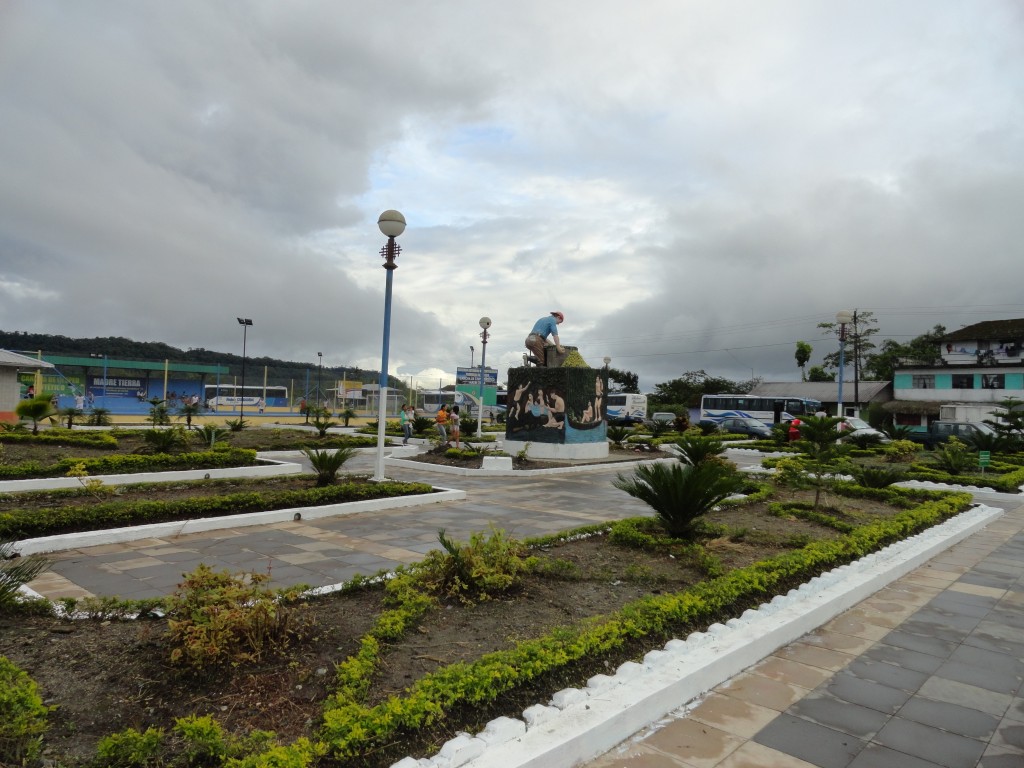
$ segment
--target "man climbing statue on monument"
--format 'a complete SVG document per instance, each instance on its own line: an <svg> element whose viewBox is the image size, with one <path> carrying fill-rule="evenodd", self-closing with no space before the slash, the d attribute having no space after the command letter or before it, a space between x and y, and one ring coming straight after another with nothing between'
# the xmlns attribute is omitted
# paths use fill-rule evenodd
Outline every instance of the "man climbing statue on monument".
<svg viewBox="0 0 1024 768"><path fill-rule="evenodd" d="M551 336L556 350L560 355L564 350L560 343L557 326L563 322L564 316L561 311L552 311L546 316L539 319L534 325L530 333L526 338L525 345L530 354L524 354L524 364L532 363L539 367L547 367L545 348L548 344L547 337Z"/></svg>

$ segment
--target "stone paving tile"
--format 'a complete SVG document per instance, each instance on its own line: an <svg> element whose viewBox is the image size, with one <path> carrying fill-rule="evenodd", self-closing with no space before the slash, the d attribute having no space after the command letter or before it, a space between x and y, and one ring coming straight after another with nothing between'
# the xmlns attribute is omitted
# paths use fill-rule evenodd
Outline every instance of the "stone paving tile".
<svg viewBox="0 0 1024 768"><path fill-rule="evenodd" d="M925 634L908 631L902 626L897 630L889 633L883 638L883 642L889 645L935 656L942 659L946 658L958 647L959 643L955 641L941 639Z"/></svg>
<svg viewBox="0 0 1024 768"><path fill-rule="evenodd" d="M808 693L806 688L780 681L771 680L760 675L749 673L743 673L719 687L718 691L728 696L763 707L781 712Z"/></svg>
<svg viewBox="0 0 1024 768"><path fill-rule="evenodd" d="M937 700L956 704L999 717L1003 717L1014 697L1004 694L995 692L960 682L936 677L932 677L920 687L918 695Z"/></svg>
<svg viewBox="0 0 1024 768"><path fill-rule="evenodd" d="M928 679L929 674L878 661L862 655L845 668L844 673L849 674L861 679L874 682L910 693L914 692Z"/></svg>
<svg viewBox="0 0 1024 768"><path fill-rule="evenodd" d="M909 755L877 744L870 744L859 753L849 765L849 768L943 768L940 764Z"/></svg>
<svg viewBox="0 0 1024 768"><path fill-rule="evenodd" d="M856 755L866 746L867 742L842 732L809 721L803 718L785 714L775 719L757 734L753 741L804 760L820 768L846 768Z"/></svg>
<svg viewBox="0 0 1024 768"><path fill-rule="evenodd" d="M844 667L856 657L853 655L828 649L815 647L804 642L795 642L776 652L779 657L828 670L837 670Z"/></svg>
<svg viewBox="0 0 1024 768"><path fill-rule="evenodd" d="M897 751L937 763L948 768L974 768L984 752L986 744L979 740L946 732L929 726L896 717L890 720L874 738L877 743Z"/></svg>
<svg viewBox="0 0 1024 768"><path fill-rule="evenodd" d="M931 674L943 663L943 659L932 655L882 643L877 643L863 654L861 658L892 665L909 670Z"/></svg>
<svg viewBox="0 0 1024 768"><path fill-rule="evenodd" d="M887 713L841 699L824 692L814 692L793 705L787 710L787 714L795 715L822 726L846 733L856 738L868 741L879 731L889 718Z"/></svg>
<svg viewBox="0 0 1024 768"><path fill-rule="evenodd" d="M747 739L751 738L764 726L778 715L777 711L712 691L697 707L690 712L689 717L700 722L713 726L727 733Z"/></svg>
<svg viewBox="0 0 1024 768"><path fill-rule="evenodd" d="M985 741L991 738L1000 722L999 718L989 714L951 703L932 700L922 696L914 696L897 712L900 718Z"/></svg>
<svg viewBox="0 0 1024 768"><path fill-rule="evenodd" d="M833 671L809 665L772 655L753 666L751 672L777 681L789 683L809 690L813 689L832 676Z"/></svg>
<svg viewBox="0 0 1024 768"><path fill-rule="evenodd" d="M910 693L869 680L862 679L844 671L832 677L822 686L822 690L838 699L869 708L887 715L895 713L910 697Z"/></svg>
<svg viewBox="0 0 1024 768"><path fill-rule="evenodd" d="M713 768L746 740L704 723L687 718L673 721L656 731L645 740L645 745L662 753L680 760L684 765L696 768Z"/></svg>
<svg viewBox="0 0 1024 768"><path fill-rule="evenodd" d="M741 746L720 763L716 768L818 768L813 764L763 745L749 740Z"/></svg>

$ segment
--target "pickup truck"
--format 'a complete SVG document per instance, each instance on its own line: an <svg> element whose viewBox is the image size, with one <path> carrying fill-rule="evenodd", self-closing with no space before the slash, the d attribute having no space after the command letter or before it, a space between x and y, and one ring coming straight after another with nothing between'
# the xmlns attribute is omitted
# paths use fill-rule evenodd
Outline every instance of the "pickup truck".
<svg viewBox="0 0 1024 768"><path fill-rule="evenodd" d="M934 421L928 427L927 431L916 431L909 434L909 439L923 444L926 448L930 449L941 443L947 442L951 437L955 437L964 442L969 442L971 438L977 435L996 435L995 431L987 425L979 423L948 421Z"/></svg>

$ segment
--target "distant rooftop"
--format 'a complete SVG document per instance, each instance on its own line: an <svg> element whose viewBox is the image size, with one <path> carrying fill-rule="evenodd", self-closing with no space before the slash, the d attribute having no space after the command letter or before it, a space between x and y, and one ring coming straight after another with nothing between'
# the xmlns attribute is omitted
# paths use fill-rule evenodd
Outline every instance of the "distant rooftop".
<svg viewBox="0 0 1024 768"><path fill-rule="evenodd" d="M983 340L1006 341L1015 341L1024 339L1024 319L1008 319L1004 320L985 321L967 326L947 334L942 338L943 342Z"/></svg>

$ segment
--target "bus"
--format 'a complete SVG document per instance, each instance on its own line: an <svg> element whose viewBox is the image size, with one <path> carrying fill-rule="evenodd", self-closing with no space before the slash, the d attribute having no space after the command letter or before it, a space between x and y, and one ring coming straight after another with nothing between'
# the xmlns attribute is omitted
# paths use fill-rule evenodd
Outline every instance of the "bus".
<svg viewBox="0 0 1024 768"><path fill-rule="evenodd" d="M211 409L215 410L219 407L226 407L235 408L244 403L245 406L255 407L261 398L265 398L265 405L269 408L290 408L288 388L284 386L245 385L246 387L223 384L208 384L204 386L203 402Z"/></svg>
<svg viewBox="0 0 1024 768"><path fill-rule="evenodd" d="M791 396L759 397L742 394L707 394L702 396L700 416L701 421L719 422L725 417L750 417L756 419L769 426L775 423L777 412L781 423L801 416L812 415L821 410L821 402L813 399Z"/></svg>
<svg viewBox="0 0 1024 768"><path fill-rule="evenodd" d="M460 392L441 390L418 390L416 394L416 408L427 415L435 415L442 402L449 409L454 405L459 405L461 413L472 418L476 416L477 407L474 400ZM484 404L483 409L485 418L500 419L506 410L507 390L503 388L497 388L496 405Z"/></svg>
<svg viewBox="0 0 1024 768"><path fill-rule="evenodd" d="M628 426L644 422L647 417L647 396L642 394L626 393L609 393L606 398L607 409L606 414L606 420L609 425L621 425Z"/></svg>

